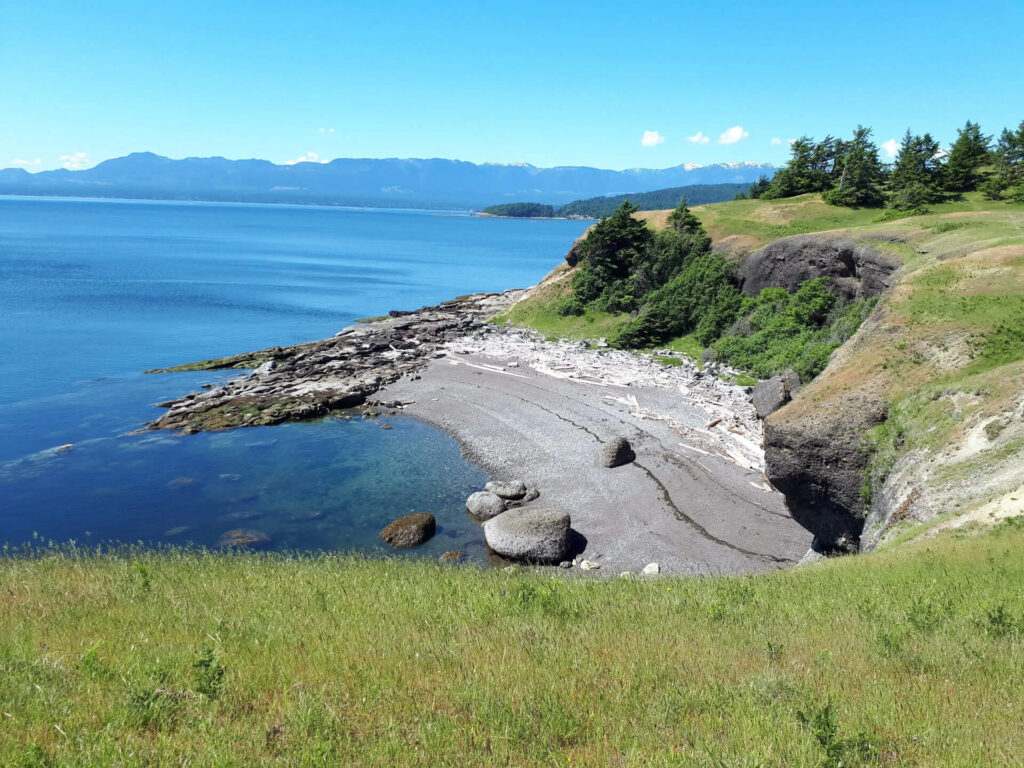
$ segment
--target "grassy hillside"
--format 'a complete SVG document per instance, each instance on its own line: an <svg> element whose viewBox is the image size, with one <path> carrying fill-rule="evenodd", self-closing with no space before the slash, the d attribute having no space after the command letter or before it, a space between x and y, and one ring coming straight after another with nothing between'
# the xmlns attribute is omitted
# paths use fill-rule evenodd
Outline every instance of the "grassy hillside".
<svg viewBox="0 0 1024 768"><path fill-rule="evenodd" d="M907 548L747 578L577 580L527 571L489 572L412 562L170 553L85 558L68 554L0 561L0 764L7 766L158 766L169 765L522 766L1014 766L1024 751L1024 700L1018 683L1024 674L1024 528L1006 523L993 533L967 538L948 536Z"/></svg>
<svg viewBox="0 0 1024 768"><path fill-rule="evenodd" d="M963 200L933 205L929 214L891 220L887 211L829 206L817 194L776 201L750 200L713 204L693 209L715 240L715 247L735 259L779 237L821 231L845 235L897 257L902 265L892 290L883 296L870 320L832 358L831 364L789 405L771 418L781 423L806 419L850 396L865 395L883 400L891 406L888 421L864 437L872 457L862 494L869 501L885 488L908 503L896 518L878 522L883 536L894 536L918 524L957 514L1024 514L1024 206L983 200L979 193L968 193ZM578 318L555 313L553 303L568 293L570 272L562 266L542 288L498 320L531 326L546 334L581 339L612 336L629 318L590 311ZM663 345L697 358L703 350L691 335ZM636 213L655 228L664 226L669 211Z"/></svg>

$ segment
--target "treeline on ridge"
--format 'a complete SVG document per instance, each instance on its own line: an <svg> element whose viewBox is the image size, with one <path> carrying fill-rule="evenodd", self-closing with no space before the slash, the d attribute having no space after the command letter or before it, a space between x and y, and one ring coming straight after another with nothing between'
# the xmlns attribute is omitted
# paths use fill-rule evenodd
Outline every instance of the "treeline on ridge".
<svg viewBox="0 0 1024 768"><path fill-rule="evenodd" d="M718 184L692 185L662 189L642 193L595 197L571 202L557 208L539 203L519 202L492 206L484 209L483 213L496 216L521 217L568 217L597 219L613 214L618 207L627 200L639 210L663 210L675 207L681 197L685 197L692 206L731 200L748 189L748 184L724 183Z"/></svg>
<svg viewBox="0 0 1024 768"><path fill-rule="evenodd" d="M806 135L792 141L790 161L770 180L763 177L737 198L779 199L819 191L828 204L854 207L887 207L897 215L926 212L926 205L957 197L964 192L979 190L988 199L1024 203L1024 121L1015 129L1004 128L997 141L983 133L979 124L967 121L947 151L929 133L915 134L908 128L891 165L881 161L869 127L857 126L849 140L827 136L818 142Z"/></svg>

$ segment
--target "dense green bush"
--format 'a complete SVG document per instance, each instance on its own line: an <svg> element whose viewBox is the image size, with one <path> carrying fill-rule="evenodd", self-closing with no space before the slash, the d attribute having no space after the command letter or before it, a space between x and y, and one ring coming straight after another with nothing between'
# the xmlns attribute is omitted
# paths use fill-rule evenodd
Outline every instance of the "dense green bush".
<svg viewBox="0 0 1024 768"><path fill-rule="evenodd" d="M729 265L719 254L707 254L695 258L671 281L651 294L643 311L635 318L627 323L610 343L618 348L645 348L654 346L676 336L694 332L701 343L707 345L721 334L735 319L743 304L742 295L729 279Z"/></svg>
<svg viewBox="0 0 1024 768"><path fill-rule="evenodd" d="M829 291L827 277L803 282L796 292L791 294L780 288L764 288L758 297L746 299L740 313L740 320L711 346L721 361L762 378L793 368L805 382L814 377L825 367L832 352L854 333L874 305L874 301L856 301L844 305Z"/></svg>

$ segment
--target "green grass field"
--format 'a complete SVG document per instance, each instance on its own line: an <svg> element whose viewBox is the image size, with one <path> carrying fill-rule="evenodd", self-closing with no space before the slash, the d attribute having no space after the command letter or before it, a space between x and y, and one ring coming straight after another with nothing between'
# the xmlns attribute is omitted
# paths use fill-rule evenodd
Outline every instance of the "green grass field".
<svg viewBox="0 0 1024 768"><path fill-rule="evenodd" d="M1007 522L993 532L968 537L952 535L883 552L756 577L593 581L521 570L484 572L423 562L170 552L85 556L68 553L0 560L0 765L7 766L737 766L1018 766L1024 750L1024 557L1024 526Z"/></svg>

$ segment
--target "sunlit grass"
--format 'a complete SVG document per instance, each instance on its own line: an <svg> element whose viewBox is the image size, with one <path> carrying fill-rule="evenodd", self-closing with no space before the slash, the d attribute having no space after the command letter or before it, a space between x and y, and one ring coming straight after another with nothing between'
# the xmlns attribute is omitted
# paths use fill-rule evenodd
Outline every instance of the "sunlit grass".
<svg viewBox="0 0 1024 768"><path fill-rule="evenodd" d="M1024 676L1024 529L1006 524L997 533L955 538L753 578L581 580L561 574L447 568L425 562L167 552L93 556L67 553L0 561L0 765L368 765L821 766L835 753L845 765L1012 766L1023 752Z"/></svg>

